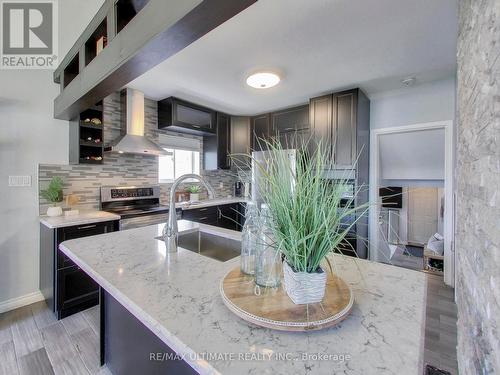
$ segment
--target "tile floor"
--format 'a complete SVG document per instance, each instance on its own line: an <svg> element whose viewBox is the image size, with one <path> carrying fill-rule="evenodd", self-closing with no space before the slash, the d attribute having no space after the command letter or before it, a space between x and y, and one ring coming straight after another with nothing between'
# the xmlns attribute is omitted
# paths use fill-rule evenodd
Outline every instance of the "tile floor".
<svg viewBox="0 0 500 375"><path fill-rule="evenodd" d="M53 374L82 375L111 375L107 368L99 366L99 309L95 307L58 321L46 306L45 302L40 302L19 309L4 313L0 315L0 375L49 375Z"/></svg>
<svg viewBox="0 0 500 375"><path fill-rule="evenodd" d="M43 301L23 308L0 314L0 375L49 375L53 374L90 375L111 375L106 367L99 367L99 325L98 306L58 321L48 309ZM453 289L444 285L442 278L428 274L424 362L449 372L453 375L457 375L456 346L456 307L453 301Z"/></svg>

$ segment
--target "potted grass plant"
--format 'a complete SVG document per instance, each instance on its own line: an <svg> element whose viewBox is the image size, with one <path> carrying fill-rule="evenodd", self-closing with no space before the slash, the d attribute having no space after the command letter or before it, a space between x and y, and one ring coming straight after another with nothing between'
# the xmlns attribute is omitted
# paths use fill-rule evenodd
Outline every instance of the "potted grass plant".
<svg viewBox="0 0 500 375"><path fill-rule="evenodd" d="M327 256L337 249L346 237L356 220L348 225L343 225L347 217L354 215L358 218L366 213L368 205L356 206L356 197L361 188L346 198L347 179L325 179L325 171L334 169L335 165L330 161L329 152L321 142L310 147L312 141L306 142L297 148L297 156L293 162L284 151L283 145L277 140L261 140L269 152L265 165L253 158L254 168L259 168L263 179L262 196L272 216L274 225L273 229L276 245L284 258L283 270L285 291L295 304L319 303L324 297L327 275L324 268L325 262L333 273L332 263ZM306 152L309 148L315 151Z"/></svg>
<svg viewBox="0 0 500 375"><path fill-rule="evenodd" d="M57 216L62 216L62 208L59 206L57 206L57 203L62 202L63 198L63 181L60 177L56 176L57 177L53 177L48 186L47 189L42 189L40 192L41 197L45 199L53 205L47 209L47 215L52 217Z"/></svg>
<svg viewBox="0 0 500 375"><path fill-rule="evenodd" d="M191 185L186 189L188 193L189 191L190 197L190 199L188 199L192 202L196 202L199 201L199 194L201 190L200 186L198 185Z"/></svg>

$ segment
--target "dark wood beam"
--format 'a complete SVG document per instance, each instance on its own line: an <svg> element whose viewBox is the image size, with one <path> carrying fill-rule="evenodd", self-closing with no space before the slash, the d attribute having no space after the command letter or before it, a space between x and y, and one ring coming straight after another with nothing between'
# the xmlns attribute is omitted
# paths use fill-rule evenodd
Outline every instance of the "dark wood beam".
<svg viewBox="0 0 500 375"><path fill-rule="evenodd" d="M108 14L112 11L115 0L106 0L104 3L90 22L77 40L72 47L65 56L53 74L54 78L54 82L59 83L62 77L63 72L64 68L68 65L75 55L80 51L82 47L98 26Z"/></svg>
<svg viewBox="0 0 500 375"><path fill-rule="evenodd" d="M116 91L200 38L215 28L256 2L258 0L188 0L178 1L150 0L148 4L143 8L121 32L117 34L105 49L88 65L71 82L54 101L54 117L59 119L68 120L74 118L82 111Z"/></svg>

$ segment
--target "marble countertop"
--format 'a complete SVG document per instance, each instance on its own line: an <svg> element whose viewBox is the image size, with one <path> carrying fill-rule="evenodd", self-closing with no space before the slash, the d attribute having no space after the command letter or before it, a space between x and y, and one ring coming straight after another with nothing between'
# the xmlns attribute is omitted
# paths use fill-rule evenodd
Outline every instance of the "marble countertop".
<svg viewBox="0 0 500 375"><path fill-rule="evenodd" d="M77 225L88 224L106 221L115 220L120 220L120 216L115 214L103 211L91 210L86 211L80 211L79 215L64 216L64 215L55 217L43 216L39 217L41 223L47 227L52 229L71 226Z"/></svg>
<svg viewBox="0 0 500 375"><path fill-rule="evenodd" d="M60 249L162 340L180 355L195 369L202 374L378 374L422 374L423 358L426 277L423 273L369 261L333 256L337 273L353 288L355 303L351 315L338 326L323 331L286 333L254 326L238 318L225 307L219 294L219 282L229 270L239 265L239 256L224 263L180 248L176 254L167 254L164 243L153 238L161 234L162 224L67 241L60 245ZM192 231L198 228L234 238L241 238L241 233L182 220L178 222L180 232Z"/></svg>

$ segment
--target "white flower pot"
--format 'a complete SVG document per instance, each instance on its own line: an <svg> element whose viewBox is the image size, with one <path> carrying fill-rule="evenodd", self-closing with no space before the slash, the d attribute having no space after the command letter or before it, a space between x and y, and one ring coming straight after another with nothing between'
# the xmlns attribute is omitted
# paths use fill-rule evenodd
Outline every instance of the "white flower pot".
<svg viewBox="0 0 500 375"><path fill-rule="evenodd" d="M199 193L190 193L190 200L191 202L195 202L199 201Z"/></svg>
<svg viewBox="0 0 500 375"><path fill-rule="evenodd" d="M326 273L321 268L316 272L312 273L302 272L296 272L290 267L286 261L283 262L284 282L284 288L288 295L295 304L309 304L321 302L325 294L326 280Z"/></svg>
<svg viewBox="0 0 500 375"><path fill-rule="evenodd" d="M62 208L58 206L52 206L47 209L47 216L52 217L61 216L63 213Z"/></svg>

